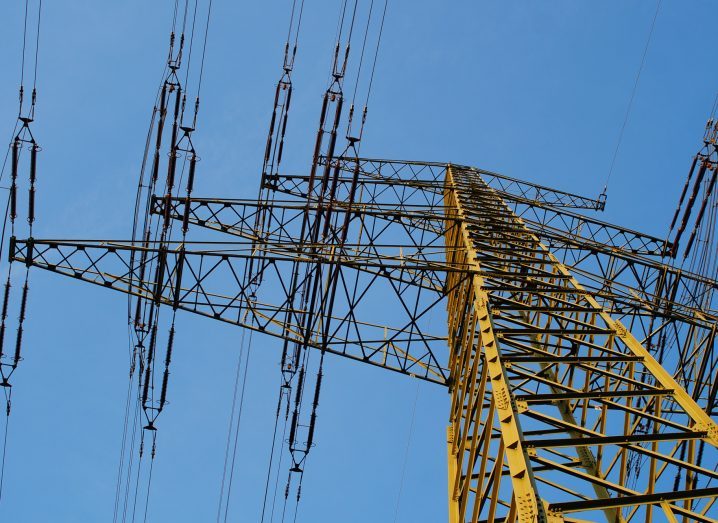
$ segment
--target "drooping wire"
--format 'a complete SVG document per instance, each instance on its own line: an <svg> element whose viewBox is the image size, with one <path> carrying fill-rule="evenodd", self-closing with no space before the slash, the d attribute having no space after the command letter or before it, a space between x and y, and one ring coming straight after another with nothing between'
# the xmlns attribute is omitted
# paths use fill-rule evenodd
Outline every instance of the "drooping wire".
<svg viewBox="0 0 718 523"><path fill-rule="evenodd" d="M267 502L275 454L277 447L277 442L278 428L280 416L284 402L285 392L287 388L281 379L280 390L277 405L273 430L272 443L270 451L269 464L267 470L262 506L262 510L260 522L264 522L267 506ZM286 430L288 423L289 403L287 401L285 412L282 437L279 444L283 442L286 435ZM282 450L280 447L279 459L280 463L278 464L275 484L274 489L274 500L276 500L276 492L278 481L279 471L281 468ZM269 519L273 519L273 514Z"/></svg>
<svg viewBox="0 0 718 523"><path fill-rule="evenodd" d="M418 380L417 382L415 394L412 409L406 445L402 465L398 491L394 514L394 523L398 521L401 499L405 480L406 470L408 462L409 453L414 431L416 412L420 389Z"/></svg>
<svg viewBox="0 0 718 523"><path fill-rule="evenodd" d="M144 512L143 522L146 523L147 519L150 497L150 491L152 483L153 472L154 464L154 459L152 459L149 466L148 479L147 490L145 499ZM153 448L155 444L155 441L153 441Z"/></svg>
<svg viewBox="0 0 718 523"><path fill-rule="evenodd" d="M608 186L612 176L619 151L632 108L642 72L645 64L646 58L650 45L654 31L662 0L657 0L655 12L651 24L649 32L634 83L630 94L629 101L616 144L607 176L605 181L602 195L604 198L607 193Z"/></svg>
<svg viewBox="0 0 718 523"><path fill-rule="evenodd" d="M369 29L372 18L372 13L374 5L374 0L371 0L367 17L366 24L364 31L357 72L357 80L355 83L352 97L351 106L355 104L357 92L360 84L359 79L361 77L361 73L364 61L364 55L369 34Z"/></svg>
<svg viewBox="0 0 718 523"><path fill-rule="evenodd" d="M372 19L372 13L374 5L374 0L371 0L367 17L360 53L355 83L348 118L346 136L351 143L353 118L357 93L360 83L362 69L364 62L364 56L369 33L370 26Z"/></svg>
<svg viewBox="0 0 718 523"><path fill-rule="evenodd" d="M19 115L23 114L22 113L23 103L23 99L25 67L26 44L27 40L27 27L29 4L29 0L25 0L24 18L23 27L23 34L22 53L21 66L20 89L20 102Z"/></svg>
<svg viewBox="0 0 718 523"><path fill-rule="evenodd" d="M35 48L35 54L33 78L33 83L32 102L30 114L30 118L34 118L35 106L36 94L37 78L39 58L40 30L41 17L42 9L42 0L39 0L38 8L37 21L36 37Z"/></svg>
<svg viewBox="0 0 718 523"><path fill-rule="evenodd" d="M333 74L337 55L342 36L347 6L349 0L343 0L338 18L337 26L334 40L336 43L336 47L332 51L330 61L330 71L328 76L327 85L331 85L333 78Z"/></svg>
<svg viewBox="0 0 718 523"><path fill-rule="evenodd" d="M217 511L217 521L220 521L224 501L225 487L232 436L232 432L234 425L234 420L236 409L236 405L239 394L243 353L245 348L245 338L246 330L243 328L240 344L240 349L237 361L231 407L225 449L223 472L220 487L220 493Z"/></svg>
<svg viewBox="0 0 718 523"><path fill-rule="evenodd" d="M388 0L385 0L380 20L370 75L362 112L360 129L355 142L351 145L355 145L357 156L361 147L363 134L367 119L369 102L373 86L383 33L385 23L388 4ZM369 18L364 38L364 42L362 48L362 53L352 103L352 109L350 112L350 121L348 127L348 137L351 133L351 116L353 112L354 105L361 72L361 62L363 62L364 49L369 31L369 24L371 20ZM371 17L371 8L369 16Z"/></svg>
<svg viewBox="0 0 718 523"><path fill-rule="evenodd" d="M124 468L128 429L131 409L133 404L133 384L134 362L136 357L133 353L130 358L132 358L128 383L123 424L123 431L121 441L120 459L118 465L113 514L113 523L117 522L120 500L122 493L121 485L124 478Z"/></svg>
<svg viewBox="0 0 718 523"><path fill-rule="evenodd" d="M293 523L296 523L299 511L299 504L300 504L302 488L304 476L304 470L300 474L298 483L297 488L296 503L294 509ZM305 462L306 464L306 459Z"/></svg>
<svg viewBox="0 0 718 523"><path fill-rule="evenodd" d="M213 0L209 0L206 20L205 25L205 30L202 49L202 53L196 99L193 123L194 128L196 125L197 115L199 107L200 98L205 62L206 53L211 16Z"/></svg>
<svg viewBox="0 0 718 523"><path fill-rule="evenodd" d="M359 136L360 140L363 135L364 126L366 122L367 111L374 81L376 68L385 22L388 4L388 0L385 0L377 40L371 72L365 100L362 120L362 124Z"/></svg>
<svg viewBox="0 0 718 523"><path fill-rule="evenodd" d="M185 70L185 78L184 85L189 87L189 76L191 68L195 30L196 22L199 0L195 0L194 5L192 19L192 25L190 35L190 40L188 52L187 66Z"/></svg>
<svg viewBox="0 0 718 523"><path fill-rule="evenodd" d="M231 460L228 464L228 453L225 454L225 468L222 481L222 486L227 482L226 499L224 505L223 518L222 520L226 523L228 519L234 475L236 468L236 462L238 445L242 416L249 365L251 355L252 345L253 331L250 332L248 344L245 350L246 354L244 362L244 369L241 381L241 386L237 411L235 417L234 408L236 401L237 384L235 381L235 395L233 399L233 411L230 417L230 423L227 441L229 445L230 437L233 439L231 455ZM241 363L242 352L240 351L238 366L238 374ZM221 510L222 496L220 496L220 506L219 510ZM233 428L232 423L236 416L236 421Z"/></svg>
<svg viewBox="0 0 718 523"><path fill-rule="evenodd" d="M197 90L200 94L201 90L204 68L206 53L208 38L209 31L211 19L212 6L213 4L212 0L209 0L206 20L205 25L205 32L203 42L201 63L199 77L198 86Z"/></svg>
<svg viewBox="0 0 718 523"><path fill-rule="evenodd" d="M134 479L134 487L131 501L132 503L132 514L131 521L134 523L136 515L137 503L139 496L140 477L143 463L142 458L144 454L144 439L140 437L139 452L139 458ZM142 426L141 421L142 417L141 408L141 403L139 393L139 386L138 389L138 405L135 428L138 428Z"/></svg>
<svg viewBox="0 0 718 523"><path fill-rule="evenodd" d="M128 515L128 509L130 502L131 485L133 477L134 455L137 442L138 427L140 418L140 404L139 387L137 387L137 395L134 397L133 406L131 434L127 471L125 475L124 494L122 509L122 521L126 523ZM139 474L140 463L137 467L138 469L137 474ZM115 519L118 517L116 513ZM132 384L130 379L130 384Z"/></svg>
<svg viewBox="0 0 718 523"><path fill-rule="evenodd" d="M282 464L284 453L280 452L279 460L278 461L274 484L274 491L270 515L270 522L274 522L274 516L276 505L277 497L279 490L280 471L282 470ZM288 421L288 410L285 417L283 430L281 439L281 443L285 441L287 435ZM264 511L262 516L264 519ZM262 523L264 520L262 518Z"/></svg>
<svg viewBox="0 0 718 523"><path fill-rule="evenodd" d="M0 464L0 501L2 501L5 472L5 465L7 453L7 448L9 425L10 418L8 414L6 416L2 446L2 456ZM5 392L6 401L6 405L9 407L11 400L12 389Z"/></svg>

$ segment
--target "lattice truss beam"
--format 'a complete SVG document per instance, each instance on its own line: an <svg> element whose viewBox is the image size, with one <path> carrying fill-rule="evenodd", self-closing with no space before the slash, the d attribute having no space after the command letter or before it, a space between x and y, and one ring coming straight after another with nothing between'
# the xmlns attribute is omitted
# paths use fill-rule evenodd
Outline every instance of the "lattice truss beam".
<svg viewBox="0 0 718 523"><path fill-rule="evenodd" d="M624 521L651 517L711 521L715 514L714 471L705 464L716 463L714 424L704 412L716 412L716 282L677 269L664 262L670 247L664 240L603 222L576 211L601 210L605 202L555 190L478 169L434 163L341 158L328 161L332 179L319 193L309 175L268 174L258 200L155 197L151 211L191 226L191 242L155 242L40 240L13 241L12 258L34 266L395 371L449 386L453 397L450 434L450 505L454 521L520 520L584 513L582 517ZM312 243L301 230L307 222L322 224L325 241ZM310 311L295 296L319 288Z"/></svg>

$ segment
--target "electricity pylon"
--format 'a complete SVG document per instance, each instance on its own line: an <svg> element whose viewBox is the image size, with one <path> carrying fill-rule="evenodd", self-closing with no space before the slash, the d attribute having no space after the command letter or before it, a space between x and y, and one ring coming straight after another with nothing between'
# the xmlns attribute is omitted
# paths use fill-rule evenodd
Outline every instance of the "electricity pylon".
<svg viewBox="0 0 718 523"><path fill-rule="evenodd" d="M602 209L605 203L462 165L327 157L308 175L266 174L258 200L154 197L150 212L181 223L202 239L121 241L12 240L13 260L133 295L136 299L198 314L278 337L284 341L283 372L295 370L293 355L306 348L343 356L447 387L452 396L447 433L449 522L508 521L716 521L718 517L718 427L712 418L717 412L718 370L715 342L718 313L713 305L717 281L675 268L666 257L672 246L664 240L603 222L584 213Z"/></svg>

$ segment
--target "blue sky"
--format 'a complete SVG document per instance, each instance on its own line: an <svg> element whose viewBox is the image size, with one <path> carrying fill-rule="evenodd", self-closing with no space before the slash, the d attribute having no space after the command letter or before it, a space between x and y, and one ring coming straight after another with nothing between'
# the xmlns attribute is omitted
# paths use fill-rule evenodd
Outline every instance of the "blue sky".
<svg viewBox="0 0 718 523"><path fill-rule="evenodd" d="M587 195L598 195L606 178L656 5L654 1L614 0L600 3L574 0L501 2L391 0L363 148L367 156L453 162L473 165ZM40 55L38 113L34 129L43 148L39 170L37 237L128 239L134 194L149 116L166 53L171 1L45 2ZM124 297L45 273L33 273L25 357L17 374L1 520L16 522L111 521L127 374L126 303ZM600 218L659 235L664 235L693 153L697 150L718 85L711 44L717 7L710 1L663 2L609 190L607 209ZM417 383L408 378L332 357L324 380L316 449L311 453L299 521L394 521ZM289 1L235 2L215 0L196 145L202 158L196 188L197 196L252 197L256 194L274 87L279 72ZM234 371L240 338L239 329L183 315L179 323L168 410L163 415L148 521L209 521L215 518ZM257 521L275 406L278 350L276 342L255 335L230 520ZM397 521L433 521L445 518L447 393L443 388L421 383ZM294 173L308 169L339 3L306 0L285 166ZM0 7L0 131L9 137L15 117L22 31L21 1Z"/></svg>

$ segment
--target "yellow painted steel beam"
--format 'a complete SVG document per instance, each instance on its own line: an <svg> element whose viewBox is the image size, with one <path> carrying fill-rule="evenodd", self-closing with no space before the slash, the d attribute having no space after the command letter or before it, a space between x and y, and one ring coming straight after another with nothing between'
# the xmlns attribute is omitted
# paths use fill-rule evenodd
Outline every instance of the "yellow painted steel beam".
<svg viewBox="0 0 718 523"><path fill-rule="evenodd" d="M483 278L477 274L467 276L467 289L471 294L463 307L470 311L470 320L473 326L460 349L465 360L475 362L482 357L488 373L483 376L490 384L490 392L495 413L485 422L484 426L491 427L497 420L501 434L501 445L510 472L513 495L512 504L515 504L519 522L545 521L546 516L544 508L538 497L527 453L522 444L521 430L517 417L517 407L511 398L510 389L502 361L488 306L488 296L483 285ZM481 268L476 260L476 252L470 239L465 221L458 230L452 231L452 235L466 247L466 252L456 254L466 258L465 263L475 264L478 272ZM447 169L448 180L446 198L450 207L456 209L458 219L463 219L463 211L455 192L451 188L451 169ZM451 420L454 427L448 428L457 438L456 427L463 436L474 420L467 421L463 411ZM490 489L494 505L499 490L497 478L493 478L493 484ZM463 479L461 490L468 489L466 482L470 475ZM452 317L452 306L456 306L449 297L449 313ZM468 453L475 454L473 442ZM461 468L456 468L454 473L463 474ZM453 344L451 325L449 336ZM461 455L465 453L465 447L461 446ZM452 347L452 355L456 353L456 347ZM462 388L454 387L455 394ZM468 386L474 386L473 380ZM451 262L459 262L457 258Z"/></svg>
<svg viewBox="0 0 718 523"><path fill-rule="evenodd" d="M718 491L709 485L718 478L710 463L718 459L718 429L715 423L621 322L613 318L507 205L476 173L448 166L445 190L447 263L476 268L473 274L447 273L448 319L452 403L448 432L450 522L509 521L651 521L657 517L667 521L718 521L714 502Z"/></svg>

